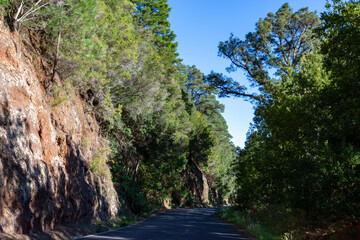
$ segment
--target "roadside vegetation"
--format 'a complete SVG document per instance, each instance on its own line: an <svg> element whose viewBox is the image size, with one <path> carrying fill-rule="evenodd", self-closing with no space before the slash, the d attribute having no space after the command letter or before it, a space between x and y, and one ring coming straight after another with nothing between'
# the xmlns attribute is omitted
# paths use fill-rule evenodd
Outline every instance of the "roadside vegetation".
<svg viewBox="0 0 360 240"><path fill-rule="evenodd" d="M254 237L261 240L274 240L281 239L281 237L280 236L276 236L270 231L269 227L273 227L270 223L266 224L265 222L261 222L255 218L252 218L249 213L243 213L239 211L234 208L229 208L231 209L221 209L217 211L216 216L230 223L236 224L237 225L244 229Z"/></svg>
<svg viewBox="0 0 360 240"><path fill-rule="evenodd" d="M219 44L219 54L231 61L229 71L244 70L247 74L248 78L257 88L257 93L251 93L234 81L221 75L213 73L210 80L226 95L249 98L254 102L255 108L254 122L248 133L245 148L240 150L234 164L236 176L236 208L223 215L243 225L249 225L248 220L264 223L271 233L284 239L316 239L320 236L336 239L359 239L358 229L360 218L359 200L360 192L360 147L359 143L360 117L360 95L359 40L360 34L359 21L360 5L358 1L334 1L327 4L327 11L321 14L320 18L306 8L294 12L286 3L275 13L270 13L256 23L256 29L242 40L234 36ZM335 237L334 232L341 231L352 233ZM278 228L277 223L283 226Z"/></svg>

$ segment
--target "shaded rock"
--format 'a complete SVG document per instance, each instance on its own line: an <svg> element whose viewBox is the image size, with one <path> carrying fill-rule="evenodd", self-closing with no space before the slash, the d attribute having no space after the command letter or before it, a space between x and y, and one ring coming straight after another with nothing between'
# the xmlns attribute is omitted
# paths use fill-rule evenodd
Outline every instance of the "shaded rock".
<svg viewBox="0 0 360 240"><path fill-rule="evenodd" d="M29 233L51 229L62 223L71 223L88 222L92 219L102 219L116 216L120 206L111 180L109 170L106 165L102 174L91 171L90 164L95 154L102 149L108 148L106 142L99 134L99 128L93 115L84 113L83 104L78 94L74 91L67 92L68 100L54 106L54 99L47 94L41 82L49 75L47 69L40 57L22 46L22 41L18 35L9 31L1 21L0 24L0 173L0 232L11 233Z"/></svg>
<svg viewBox="0 0 360 240"><path fill-rule="evenodd" d="M209 203L209 188L207 179L204 172L201 169L197 164L192 161L188 161L187 167L184 173L187 180L188 189L189 189L193 196L195 205L199 205L199 204L204 207L208 205Z"/></svg>

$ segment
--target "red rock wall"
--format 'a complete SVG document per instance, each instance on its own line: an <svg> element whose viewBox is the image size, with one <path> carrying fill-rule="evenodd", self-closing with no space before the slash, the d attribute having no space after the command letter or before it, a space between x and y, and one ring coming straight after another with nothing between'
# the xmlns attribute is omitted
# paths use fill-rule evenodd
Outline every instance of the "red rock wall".
<svg viewBox="0 0 360 240"><path fill-rule="evenodd" d="M4 24L0 21L0 232L11 233L27 233L49 229L59 224L86 221L95 218L102 218L115 216L119 209L119 202L111 180L109 170L105 164L103 173L94 173L89 166L96 155L101 149L106 149L106 141L99 136L99 128L92 113L84 113L83 105L79 96L73 91L67 92L65 96L70 99L54 106L54 100L45 91L41 83L46 77L46 71L42 60L39 56L28 51L25 47L26 40L22 40L16 33L11 33Z"/></svg>

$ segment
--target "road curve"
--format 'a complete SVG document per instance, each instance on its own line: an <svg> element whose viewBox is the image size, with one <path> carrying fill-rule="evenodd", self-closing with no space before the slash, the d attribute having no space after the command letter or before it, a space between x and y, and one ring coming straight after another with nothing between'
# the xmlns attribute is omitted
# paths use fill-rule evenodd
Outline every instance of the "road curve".
<svg viewBox="0 0 360 240"><path fill-rule="evenodd" d="M181 209L167 212L147 219L139 223L123 228L95 235L79 238L76 240L157 240L188 240L192 239L199 240L229 240L234 239L251 240L231 226L218 220L214 216L216 208L197 208L195 209Z"/></svg>

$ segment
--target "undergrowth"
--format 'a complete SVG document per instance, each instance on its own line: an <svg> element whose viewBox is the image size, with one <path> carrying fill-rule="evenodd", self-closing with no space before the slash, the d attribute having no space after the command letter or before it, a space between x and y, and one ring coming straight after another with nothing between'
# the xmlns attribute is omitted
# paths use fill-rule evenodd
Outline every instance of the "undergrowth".
<svg viewBox="0 0 360 240"><path fill-rule="evenodd" d="M227 209L221 209L217 211L217 216L226 221L238 225L248 231L252 235L257 238L261 240L290 240L294 239L290 233L286 233L282 236L278 235L274 235L270 230L271 225L267 222L262 222L234 208Z"/></svg>
<svg viewBox="0 0 360 240"><path fill-rule="evenodd" d="M309 222L304 215L300 213L296 213L273 206L271 208L261 209L257 211L242 211L234 207L227 209L221 209L216 212L218 217L228 222L236 224L247 231L253 236L261 240L287 240L310 239L335 240L355 240L359 239L360 235L358 231L360 225L359 222L353 219L343 220L335 222L324 221L322 225L309 225Z"/></svg>

